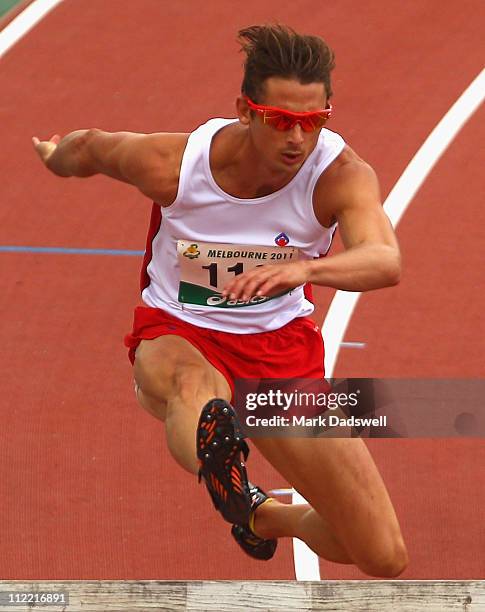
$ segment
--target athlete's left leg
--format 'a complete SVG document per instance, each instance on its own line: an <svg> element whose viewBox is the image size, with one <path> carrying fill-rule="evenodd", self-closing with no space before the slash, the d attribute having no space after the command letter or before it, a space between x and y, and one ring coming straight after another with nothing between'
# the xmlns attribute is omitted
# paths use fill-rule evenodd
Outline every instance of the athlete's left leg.
<svg viewBox="0 0 485 612"><path fill-rule="evenodd" d="M311 507L303 507L300 512L290 510L284 505L273 502L262 504L255 512L254 532L264 539L287 536L301 537L316 553L325 558L344 563L355 563L361 570L370 575L384 577L395 577L403 571L407 564L407 553L395 513L382 479L367 448L361 439L287 438L256 438L254 443L266 458L308 501Z"/></svg>
<svg viewBox="0 0 485 612"><path fill-rule="evenodd" d="M263 539L271 539L285 537L295 537L305 542L316 554L325 559L336 563L353 564L354 562L345 549L333 534L327 522L308 504L284 504L272 499L270 503L265 503L256 510L253 531L259 537Z"/></svg>

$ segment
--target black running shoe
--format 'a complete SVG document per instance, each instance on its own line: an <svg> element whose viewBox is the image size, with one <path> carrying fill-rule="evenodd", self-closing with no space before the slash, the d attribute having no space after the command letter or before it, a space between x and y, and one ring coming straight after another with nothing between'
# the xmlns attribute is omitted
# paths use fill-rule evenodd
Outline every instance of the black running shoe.
<svg viewBox="0 0 485 612"><path fill-rule="evenodd" d="M231 532L235 540L248 555L256 559L263 560L268 560L272 558L275 552L277 545L277 539L263 539L256 535L252 530L254 526L254 512L262 504L271 499L258 487L249 483L251 498L251 514L250 519L246 525L233 525Z"/></svg>
<svg viewBox="0 0 485 612"><path fill-rule="evenodd" d="M229 403L221 399L213 399L206 404L202 410L198 425L196 442L197 454L199 461L199 482L203 478L215 507L228 523L248 523L251 510L251 499L245 466L240 454L247 460L249 449L239 427L234 409Z"/></svg>

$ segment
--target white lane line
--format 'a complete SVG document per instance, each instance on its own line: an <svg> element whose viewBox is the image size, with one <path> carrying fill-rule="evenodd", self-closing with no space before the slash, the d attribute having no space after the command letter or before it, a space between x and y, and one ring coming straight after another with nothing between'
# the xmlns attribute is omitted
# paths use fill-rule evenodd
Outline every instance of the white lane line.
<svg viewBox="0 0 485 612"><path fill-rule="evenodd" d="M362 349L366 347L366 343L364 342L353 342L350 341L346 342L341 342L341 347L339 348L353 348Z"/></svg>
<svg viewBox="0 0 485 612"><path fill-rule="evenodd" d="M384 204L384 208L394 226L397 225L407 208L410 202L434 166L462 127L485 99L485 67L449 110L431 133L410 163L388 196Z"/></svg>
<svg viewBox="0 0 485 612"><path fill-rule="evenodd" d="M453 105L436 126L410 162L388 196L384 204L384 208L395 228L416 193L434 166L461 128L485 99L485 70L484 68ZM322 334L325 339L326 366L325 371L327 377L332 377L341 344L353 312L360 296L359 292L337 291L331 304L322 327ZM295 574L297 580L321 580L318 557L301 541L293 538ZM301 503L305 501L299 494L294 493L292 503Z"/></svg>
<svg viewBox="0 0 485 612"><path fill-rule="evenodd" d="M295 576L297 581L312 581L321 580L319 562L319 557L301 540L297 538L293 538L293 551L295 571ZM293 491L291 504L303 504L307 503L304 497L300 495L297 491Z"/></svg>
<svg viewBox="0 0 485 612"><path fill-rule="evenodd" d="M29 31L50 11L63 0L35 0L0 32L0 58L21 38Z"/></svg>

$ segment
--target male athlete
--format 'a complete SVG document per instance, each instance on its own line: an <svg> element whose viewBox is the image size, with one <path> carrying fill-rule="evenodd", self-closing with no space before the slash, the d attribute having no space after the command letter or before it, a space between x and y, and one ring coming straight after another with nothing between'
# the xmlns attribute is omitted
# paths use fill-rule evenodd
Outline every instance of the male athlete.
<svg viewBox="0 0 485 612"><path fill-rule="evenodd" d="M285 479L309 501L306 505L281 504L248 481L244 461L248 451L231 404L235 378L323 378L323 344L319 330L308 317L314 309L304 292L308 283L350 291L364 291L394 285L400 281L400 253L390 222L383 211L375 172L346 145L339 135L323 127L330 116L332 52L320 37L300 35L283 26L253 26L238 32L246 57L242 94L236 99L237 119L212 119L191 133L108 133L97 129L81 130L45 141L33 138L35 149L49 170L60 176L88 177L99 173L132 184L154 202L145 258L144 307L136 307L133 331L125 340L132 358L138 400L145 409L164 422L169 450L181 466L204 480L216 508L232 526L232 534L244 551L256 559L272 558L278 537L299 537L320 556L333 562L355 564L370 576L395 577L407 566L407 553L389 496L366 446L360 438L255 438L254 443ZM337 223L346 249L335 256L319 257L328 253Z"/></svg>

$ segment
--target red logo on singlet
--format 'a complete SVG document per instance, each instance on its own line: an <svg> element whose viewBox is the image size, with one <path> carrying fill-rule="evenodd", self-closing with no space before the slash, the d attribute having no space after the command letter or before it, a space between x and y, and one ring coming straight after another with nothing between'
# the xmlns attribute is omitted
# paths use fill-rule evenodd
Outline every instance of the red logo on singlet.
<svg viewBox="0 0 485 612"><path fill-rule="evenodd" d="M282 247L286 246L289 242L289 237L283 232L282 232L276 236L274 240L275 240L275 242L278 246Z"/></svg>

